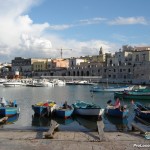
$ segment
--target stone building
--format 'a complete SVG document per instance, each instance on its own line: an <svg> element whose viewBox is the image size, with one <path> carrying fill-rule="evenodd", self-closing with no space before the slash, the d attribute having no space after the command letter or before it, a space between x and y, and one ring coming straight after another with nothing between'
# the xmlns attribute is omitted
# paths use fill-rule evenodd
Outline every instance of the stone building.
<svg viewBox="0 0 150 150"><path fill-rule="evenodd" d="M131 47L123 46L122 51L117 52L111 57L107 59L106 65L104 68L103 78L109 80L109 82L116 83L138 83L140 82L141 84L148 83L150 72L150 70L148 66L150 63L150 48L148 47ZM141 80L142 78L142 82Z"/></svg>
<svg viewBox="0 0 150 150"><path fill-rule="evenodd" d="M99 53L99 55L89 56L82 56L79 58L74 58L70 59L70 63L71 62L67 71L66 75L69 76L102 76L102 69L105 62L106 56L105 58L105 54L103 54L103 50L101 46Z"/></svg>

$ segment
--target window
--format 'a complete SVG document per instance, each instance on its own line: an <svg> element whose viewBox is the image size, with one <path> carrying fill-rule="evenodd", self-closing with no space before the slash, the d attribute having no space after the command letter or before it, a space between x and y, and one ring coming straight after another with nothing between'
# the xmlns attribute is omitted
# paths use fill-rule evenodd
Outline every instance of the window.
<svg viewBox="0 0 150 150"><path fill-rule="evenodd" d="M129 67L128 72L131 72L130 68Z"/></svg>
<svg viewBox="0 0 150 150"><path fill-rule="evenodd" d="M144 53L143 55L143 61L147 60L146 59L146 57Z"/></svg>
<svg viewBox="0 0 150 150"><path fill-rule="evenodd" d="M139 55L137 53L135 60L135 61L139 61Z"/></svg>

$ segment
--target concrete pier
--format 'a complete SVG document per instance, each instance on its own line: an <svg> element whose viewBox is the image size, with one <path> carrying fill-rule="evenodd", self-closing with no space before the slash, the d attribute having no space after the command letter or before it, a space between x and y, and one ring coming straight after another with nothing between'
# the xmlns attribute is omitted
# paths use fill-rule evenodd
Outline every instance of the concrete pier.
<svg viewBox="0 0 150 150"><path fill-rule="evenodd" d="M99 137L99 133L97 132L76 132L58 131L53 135L53 139L45 139L45 134L48 132L36 131L38 132L33 131L23 130L17 130L11 131L7 130L0 130L0 150L32 150L63 150L116 150L121 150L125 149L136 150L138 146L148 146L149 144L149 147L143 148L141 149L149 149L150 145L149 140L146 140L143 136L138 133L140 132L129 132L125 133L117 132L104 132L105 140L100 142Z"/></svg>

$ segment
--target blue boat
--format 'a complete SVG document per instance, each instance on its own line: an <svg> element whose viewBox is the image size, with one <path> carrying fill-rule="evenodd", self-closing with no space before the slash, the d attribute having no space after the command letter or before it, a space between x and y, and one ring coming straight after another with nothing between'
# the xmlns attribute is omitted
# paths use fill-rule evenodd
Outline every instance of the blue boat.
<svg viewBox="0 0 150 150"><path fill-rule="evenodd" d="M19 114L16 114L10 117L8 117L6 124L12 124L18 120L19 116Z"/></svg>
<svg viewBox="0 0 150 150"><path fill-rule="evenodd" d="M3 106L5 105L0 105L0 116L2 117L6 117L7 116L8 117L13 116L17 114L19 114L20 108L19 110L17 103L16 105L16 100L13 101L15 102L7 102L7 105Z"/></svg>
<svg viewBox="0 0 150 150"><path fill-rule="evenodd" d="M79 101L75 103L74 102L73 106L75 110L75 114L77 115L88 116L101 116L103 114L104 110L104 108L103 110L100 106L93 103L88 103L83 101Z"/></svg>
<svg viewBox="0 0 150 150"><path fill-rule="evenodd" d="M142 118L143 119L150 120L150 107L145 106L138 102L136 102L135 104L134 102L134 106L135 114L136 116Z"/></svg>
<svg viewBox="0 0 150 150"><path fill-rule="evenodd" d="M123 91L127 90L128 91L132 90L134 86L128 86L114 87L106 86L108 87L101 87L95 86L93 87L92 87L90 91L93 92L112 92Z"/></svg>
<svg viewBox="0 0 150 150"><path fill-rule="evenodd" d="M111 101L108 101L107 103L108 105L105 109L105 114L109 115L110 116L121 118L123 118L128 117L128 113L129 113L128 109L126 109L126 105L124 106L120 106L120 101L119 100L115 102L117 103L114 105L111 104Z"/></svg>
<svg viewBox="0 0 150 150"><path fill-rule="evenodd" d="M55 112L56 116L64 118L68 118L69 117L73 114L74 108L70 106L71 107L66 108L60 107L55 110Z"/></svg>
<svg viewBox="0 0 150 150"><path fill-rule="evenodd" d="M53 112L56 106L56 103L52 101L50 102L45 102L47 103L41 102L39 102L34 105L32 105L32 109L33 109L35 115L40 116L51 116L51 115Z"/></svg>
<svg viewBox="0 0 150 150"><path fill-rule="evenodd" d="M73 122L74 122L73 118L71 117L65 118L59 117L55 117L54 120L59 124L64 125L68 125L72 123Z"/></svg>
<svg viewBox="0 0 150 150"><path fill-rule="evenodd" d="M106 114L110 116L121 118L124 118L128 116L128 110L122 111L118 108L113 109L115 108L106 108L105 111Z"/></svg>

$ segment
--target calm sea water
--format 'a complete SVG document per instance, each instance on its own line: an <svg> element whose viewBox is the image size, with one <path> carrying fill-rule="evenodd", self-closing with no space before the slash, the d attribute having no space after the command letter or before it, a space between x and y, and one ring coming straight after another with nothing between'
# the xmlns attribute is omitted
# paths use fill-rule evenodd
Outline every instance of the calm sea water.
<svg viewBox="0 0 150 150"><path fill-rule="evenodd" d="M37 118L33 117L34 113L31 106L36 103L39 102L48 101L46 100L51 100L55 101L58 105L62 105L64 101L66 101L67 99L68 104L72 104L76 102L78 100L82 100L87 102L91 102L95 103L99 105L103 108L105 108L108 100L114 100L114 93L104 92L100 92L92 94L90 91L91 86L79 85L67 85L65 86L60 86L62 87L57 86L53 87L24 87L26 86L20 87L0 87L0 97L4 97L7 100L17 100L17 102L20 108L20 113L18 117L14 118L9 118L13 120L17 119L15 120L17 121L4 125L3 128L8 129L40 129L38 128L49 129L50 121L52 121L45 118ZM95 129L96 127L96 121L93 119L84 118L80 117L75 117L77 118L67 119L69 120L56 119L57 122L60 123L60 130L71 130L75 131L78 130L88 130ZM113 131L120 130L123 128L129 127L131 122L133 121L134 115L133 109L131 106L130 101L125 100L121 102L124 104L127 104L130 111L130 113L128 119L123 121L119 121L118 119L112 118L108 118L108 117L104 115L103 117L103 121L105 126L105 130L108 131ZM144 104L149 105L149 101L143 101Z"/></svg>

